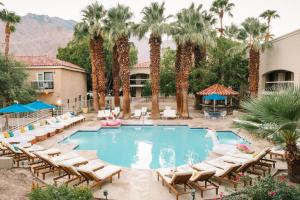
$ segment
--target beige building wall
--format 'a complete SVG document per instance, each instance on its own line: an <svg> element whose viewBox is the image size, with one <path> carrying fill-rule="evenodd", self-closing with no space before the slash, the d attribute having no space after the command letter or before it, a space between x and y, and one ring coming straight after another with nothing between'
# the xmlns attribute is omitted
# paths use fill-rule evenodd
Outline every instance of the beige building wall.
<svg viewBox="0 0 300 200"><path fill-rule="evenodd" d="M271 72L278 71L278 75L279 81L284 80L283 73L279 71L283 70L292 72L292 77L294 81L294 85L300 85L300 29L293 32L289 33L274 40L273 41L273 47L265 51L261 56L260 75L259 90L259 94L263 94L265 90L266 74Z"/></svg>
<svg viewBox="0 0 300 200"><path fill-rule="evenodd" d="M53 76L54 84L54 89L47 89L43 91L39 92L38 96L37 98L47 103L53 104L57 104L59 100L64 104L69 99L70 102L74 102L76 97L78 102L79 99L80 94L82 99L86 100L87 89L86 76L87 74L82 70L71 70L65 67L53 67L51 66L47 67L44 66L40 67L26 67L29 75L27 80L30 85L32 81L38 80L37 76L38 72L54 72Z"/></svg>

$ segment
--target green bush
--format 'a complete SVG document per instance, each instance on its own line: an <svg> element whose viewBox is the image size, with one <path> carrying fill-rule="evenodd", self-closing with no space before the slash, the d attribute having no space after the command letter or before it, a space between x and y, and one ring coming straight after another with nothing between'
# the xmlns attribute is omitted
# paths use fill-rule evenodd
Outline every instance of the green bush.
<svg viewBox="0 0 300 200"><path fill-rule="evenodd" d="M239 192L237 192L233 194L223 198L223 200L299 200L300 198L300 188L298 187L293 186L289 185L286 183L287 181L286 177L279 177L275 178L271 177L266 177L255 184L254 186L246 188Z"/></svg>
<svg viewBox="0 0 300 200"><path fill-rule="evenodd" d="M53 186L48 186L45 188L37 188L32 191L29 195L30 200L79 200L92 200L93 196L92 192L89 188L85 188L79 187L73 188L65 186L61 186L57 187Z"/></svg>

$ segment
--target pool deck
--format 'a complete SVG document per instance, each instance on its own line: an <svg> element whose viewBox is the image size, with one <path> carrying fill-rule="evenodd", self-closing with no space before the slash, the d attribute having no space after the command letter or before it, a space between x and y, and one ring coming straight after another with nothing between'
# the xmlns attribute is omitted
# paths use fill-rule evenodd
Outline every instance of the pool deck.
<svg viewBox="0 0 300 200"><path fill-rule="evenodd" d="M176 199L174 194L168 192L167 187L162 186L161 182L158 182L155 170L144 170L123 168L120 179L114 178L113 183L105 184L100 190L99 187L94 189L94 196L98 198L103 198L103 191L107 190L109 194L108 199L149 200L172 200ZM229 116L224 119L218 119L214 120L210 119L205 119L198 115L191 119L185 120L180 119L168 120L150 120L146 119L134 120L127 120L122 122L126 124L136 124L141 125L145 124L168 125L187 125L193 128L212 128L218 130L229 130L233 131L251 143L254 149L259 150L267 146L273 146L265 140L257 138L241 130L232 127L232 117ZM58 148L65 152L71 151L78 144L61 144L57 143L75 132L80 130L91 131L99 130L101 127L99 121L96 120L96 114L88 114L86 121L76 126L72 127L53 137L45 141L38 143L41 145L48 148L53 147ZM89 159L97 159L96 151L76 151L81 155ZM205 199L213 199L217 197L213 190L204 193ZM286 165L283 161L278 161L277 166L279 168L286 169ZM220 192L227 194L228 192L227 188L223 184L220 188ZM179 200L186 200L190 199L190 195L182 195ZM212 152L208 155L210 159L219 156ZM52 177L50 176L44 181L47 183L52 183ZM196 194L196 199L201 199L198 191Z"/></svg>

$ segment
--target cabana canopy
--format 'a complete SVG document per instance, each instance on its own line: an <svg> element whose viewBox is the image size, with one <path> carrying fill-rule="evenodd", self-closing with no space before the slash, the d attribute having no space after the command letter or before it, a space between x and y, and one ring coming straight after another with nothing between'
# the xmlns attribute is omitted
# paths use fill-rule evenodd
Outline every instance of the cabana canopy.
<svg viewBox="0 0 300 200"><path fill-rule="evenodd" d="M42 101L36 100L38 101L31 102L33 103L26 104L26 106L32 108L36 110L51 109L55 108L55 106L48 104L47 104Z"/></svg>
<svg viewBox="0 0 300 200"><path fill-rule="evenodd" d="M15 104L11 105L7 107L0 109L0 113L18 113L33 112L37 111L36 109L29 107L25 105L19 104Z"/></svg>
<svg viewBox="0 0 300 200"><path fill-rule="evenodd" d="M224 96L235 96L239 95L239 93L235 91L230 88L228 88L220 84L215 84L203 90L198 92L197 95L204 96L213 95L211 94L216 94Z"/></svg>

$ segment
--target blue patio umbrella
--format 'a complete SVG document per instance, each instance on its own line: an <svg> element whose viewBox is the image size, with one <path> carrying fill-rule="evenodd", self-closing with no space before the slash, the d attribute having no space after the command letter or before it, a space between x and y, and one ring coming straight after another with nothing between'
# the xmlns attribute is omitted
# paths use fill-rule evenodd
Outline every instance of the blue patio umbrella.
<svg viewBox="0 0 300 200"><path fill-rule="evenodd" d="M9 106L4 108L0 109L0 113L20 113L33 112L37 111L36 109L20 104L13 104ZM5 128L6 127L8 127L8 116L6 116ZM19 125L19 121L18 119L18 123Z"/></svg>
<svg viewBox="0 0 300 200"><path fill-rule="evenodd" d="M225 100L225 97L221 95L217 94L210 94L212 95L205 96L204 99L207 100L215 100L213 101L220 100Z"/></svg>
<svg viewBox="0 0 300 200"><path fill-rule="evenodd" d="M29 107L25 105L19 104L13 104L9 106L4 108L0 109L0 113L20 113L29 112L33 112L37 111L36 109Z"/></svg>
<svg viewBox="0 0 300 200"><path fill-rule="evenodd" d="M204 99L207 100L213 100L214 102L214 112L215 110L215 105L217 100L224 100L227 98L223 96L218 94L210 94L212 95L205 96Z"/></svg>
<svg viewBox="0 0 300 200"><path fill-rule="evenodd" d="M42 101L36 100L38 101L31 102L33 103L26 104L26 106L32 108L36 110L51 109L56 108L56 107L50 104L45 103Z"/></svg>

